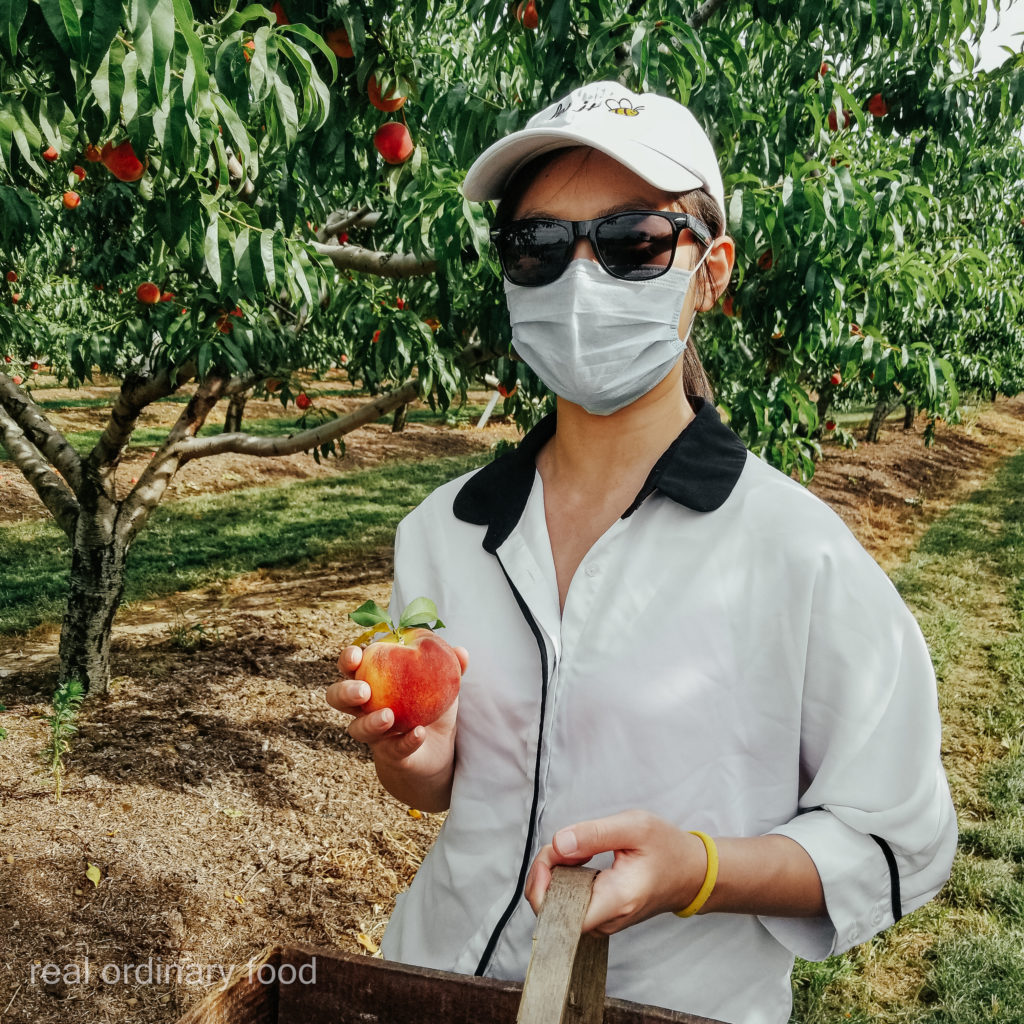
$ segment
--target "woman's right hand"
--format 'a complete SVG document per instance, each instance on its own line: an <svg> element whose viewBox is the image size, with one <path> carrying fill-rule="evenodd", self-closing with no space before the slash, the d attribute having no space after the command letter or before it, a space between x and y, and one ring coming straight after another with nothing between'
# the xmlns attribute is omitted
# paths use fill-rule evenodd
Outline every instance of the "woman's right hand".
<svg viewBox="0 0 1024 1024"><path fill-rule="evenodd" d="M370 686L364 681L354 678L362 657L362 648L351 645L342 650L337 666L342 678L327 688L326 701L337 710L354 716L348 727L349 735L371 748L381 781L396 797L424 811L446 809L454 761L454 741L458 704L457 698L438 720L428 726L418 726L404 734L394 730L394 713L389 707L367 712L362 707L370 699ZM468 663L468 652L463 647L454 647L464 673ZM436 806L441 796L443 790L443 806Z"/></svg>

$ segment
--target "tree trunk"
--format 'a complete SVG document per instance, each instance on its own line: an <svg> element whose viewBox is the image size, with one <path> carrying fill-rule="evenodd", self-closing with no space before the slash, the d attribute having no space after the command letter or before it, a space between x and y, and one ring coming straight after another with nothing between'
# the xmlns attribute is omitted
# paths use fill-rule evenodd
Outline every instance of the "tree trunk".
<svg viewBox="0 0 1024 1024"><path fill-rule="evenodd" d="M909 402L904 404L904 414L903 429L906 431L913 428L917 410L915 404Z"/></svg>
<svg viewBox="0 0 1024 1024"><path fill-rule="evenodd" d="M247 394L243 392L231 395L229 402L223 429L223 433L232 433L241 432L243 416L247 400Z"/></svg>
<svg viewBox="0 0 1024 1024"><path fill-rule="evenodd" d="M882 398L876 403L866 435L866 441L871 442L877 442L880 428L882 423L895 406L890 400Z"/></svg>
<svg viewBox="0 0 1024 1024"><path fill-rule="evenodd" d="M392 432L398 433L403 431L406 423L406 417L408 405L404 404L395 409L392 428Z"/></svg>
<svg viewBox="0 0 1024 1024"><path fill-rule="evenodd" d="M59 683L78 678L85 690L97 694L106 693L110 680L110 647L113 620L122 598L124 586L125 549L116 539L103 544L99 537L94 544L83 538L80 528L74 544L66 610L63 621L59 649L60 662Z"/></svg>

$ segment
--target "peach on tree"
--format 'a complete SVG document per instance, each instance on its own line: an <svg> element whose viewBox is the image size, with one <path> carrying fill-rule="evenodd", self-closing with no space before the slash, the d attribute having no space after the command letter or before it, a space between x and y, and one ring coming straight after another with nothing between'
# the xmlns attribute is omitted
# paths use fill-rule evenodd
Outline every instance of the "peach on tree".
<svg viewBox="0 0 1024 1024"><path fill-rule="evenodd" d="M414 149L410 134L406 125L400 122L388 122L381 126L374 135L374 145L385 161L390 164L402 164L411 156Z"/></svg>

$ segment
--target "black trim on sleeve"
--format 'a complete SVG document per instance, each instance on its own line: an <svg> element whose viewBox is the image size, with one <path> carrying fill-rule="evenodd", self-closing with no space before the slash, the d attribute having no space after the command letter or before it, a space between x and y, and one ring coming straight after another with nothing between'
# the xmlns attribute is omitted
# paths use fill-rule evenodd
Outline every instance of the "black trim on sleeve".
<svg viewBox="0 0 1024 1024"><path fill-rule="evenodd" d="M899 921L903 916L901 899L900 882L897 862L894 854L888 843L878 835L870 834L870 836L880 847L886 860L890 874L892 911L894 923Z"/></svg>

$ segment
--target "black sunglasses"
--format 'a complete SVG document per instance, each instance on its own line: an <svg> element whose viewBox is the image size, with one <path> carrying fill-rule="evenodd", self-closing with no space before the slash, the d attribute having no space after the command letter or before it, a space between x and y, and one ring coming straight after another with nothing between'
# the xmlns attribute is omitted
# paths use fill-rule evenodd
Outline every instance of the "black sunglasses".
<svg viewBox="0 0 1024 1024"><path fill-rule="evenodd" d="M690 214L643 210L622 212L586 221L574 221L551 218L531 218L516 221L490 232L490 237L497 250L504 275L513 284L529 287L541 286L555 281L570 263L577 239L587 237L600 264L611 276L628 281L650 280L666 273L672 265L679 236L683 230L689 230L700 244L707 246L713 241L709 228L700 220Z"/></svg>

